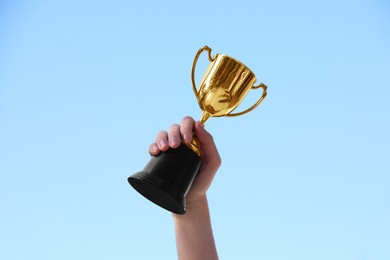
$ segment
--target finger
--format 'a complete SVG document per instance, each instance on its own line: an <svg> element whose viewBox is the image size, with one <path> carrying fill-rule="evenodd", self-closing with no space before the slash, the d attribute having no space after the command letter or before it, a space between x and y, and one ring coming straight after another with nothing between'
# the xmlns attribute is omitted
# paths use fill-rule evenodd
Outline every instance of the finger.
<svg viewBox="0 0 390 260"><path fill-rule="evenodd" d="M157 146L160 150L160 151L164 151L168 150L169 146L168 139L168 133L165 131L161 131L157 134L156 138L156 142Z"/></svg>
<svg viewBox="0 0 390 260"><path fill-rule="evenodd" d="M192 140L193 131L195 123L195 120L191 117L187 116L183 118L181 122L181 126L180 129L183 142L186 144L190 143Z"/></svg>
<svg viewBox="0 0 390 260"><path fill-rule="evenodd" d="M157 145L156 143L152 143L149 147L149 151L150 155L154 156L158 154L160 151L160 150Z"/></svg>
<svg viewBox="0 0 390 260"><path fill-rule="evenodd" d="M179 147L179 146L181 142L180 129L180 125L176 124L174 124L169 128L168 132L168 136L169 144L171 148L175 148Z"/></svg>

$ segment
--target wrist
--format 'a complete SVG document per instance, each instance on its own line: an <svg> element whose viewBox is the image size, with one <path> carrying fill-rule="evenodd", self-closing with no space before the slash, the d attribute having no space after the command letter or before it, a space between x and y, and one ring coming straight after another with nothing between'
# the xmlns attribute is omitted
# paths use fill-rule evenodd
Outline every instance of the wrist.
<svg viewBox="0 0 390 260"><path fill-rule="evenodd" d="M186 201L186 213L185 215L181 215L173 213L173 217L176 218L187 218L191 216L200 214L204 212L204 211L208 211L208 203L206 193L202 195L192 196L187 198Z"/></svg>

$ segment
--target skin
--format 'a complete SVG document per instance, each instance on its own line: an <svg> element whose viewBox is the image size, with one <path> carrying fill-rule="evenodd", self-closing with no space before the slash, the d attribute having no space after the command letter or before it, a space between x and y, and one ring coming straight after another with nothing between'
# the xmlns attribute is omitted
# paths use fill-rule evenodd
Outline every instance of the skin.
<svg viewBox="0 0 390 260"><path fill-rule="evenodd" d="M177 251L179 260L190 260L194 259L213 260L218 259L218 256L213 235L209 210L206 193L211 184L216 173L221 164L221 159L211 134L205 130L204 126L190 117L184 117L180 124L174 124L166 131L162 131L157 134L155 142L150 145L149 152L151 155L155 155L170 148L176 149L182 142L186 144L191 143L193 132L198 138L200 145L202 164L198 173L186 197L187 203L187 211L185 215L181 215L173 214Z"/></svg>

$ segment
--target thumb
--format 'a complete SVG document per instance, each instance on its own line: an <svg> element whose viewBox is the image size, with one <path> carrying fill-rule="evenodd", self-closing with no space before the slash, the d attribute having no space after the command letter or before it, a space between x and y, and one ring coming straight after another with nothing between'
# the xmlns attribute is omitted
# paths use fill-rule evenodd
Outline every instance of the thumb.
<svg viewBox="0 0 390 260"><path fill-rule="evenodd" d="M195 124L195 134L198 139L200 144L201 154L203 159L205 163L209 163L214 164L218 167L219 167L221 159L213 138L211 134L206 130L201 122L197 121Z"/></svg>

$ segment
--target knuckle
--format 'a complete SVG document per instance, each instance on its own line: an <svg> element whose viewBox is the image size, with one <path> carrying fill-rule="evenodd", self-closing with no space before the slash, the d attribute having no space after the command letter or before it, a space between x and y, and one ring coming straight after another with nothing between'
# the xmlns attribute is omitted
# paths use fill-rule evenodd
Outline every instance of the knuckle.
<svg viewBox="0 0 390 260"><path fill-rule="evenodd" d="M167 132L162 130L163 131L159 131L156 137L156 140L163 138L165 138L167 136Z"/></svg>
<svg viewBox="0 0 390 260"><path fill-rule="evenodd" d="M180 128L180 125L175 123L171 125L170 128L171 129L176 129Z"/></svg>
<svg viewBox="0 0 390 260"><path fill-rule="evenodd" d="M158 132L157 136L163 136L167 134L167 132L163 130L162 130Z"/></svg>
<svg viewBox="0 0 390 260"><path fill-rule="evenodd" d="M194 119L193 118L189 116L184 116L186 117L183 117L182 121L194 121Z"/></svg>
<svg viewBox="0 0 390 260"><path fill-rule="evenodd" d="M222 160L220 156L219 155L216 159L217 163L217 165L219 168L222 164Z"/></svg>

